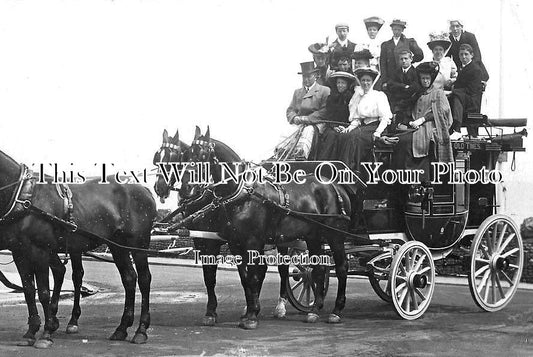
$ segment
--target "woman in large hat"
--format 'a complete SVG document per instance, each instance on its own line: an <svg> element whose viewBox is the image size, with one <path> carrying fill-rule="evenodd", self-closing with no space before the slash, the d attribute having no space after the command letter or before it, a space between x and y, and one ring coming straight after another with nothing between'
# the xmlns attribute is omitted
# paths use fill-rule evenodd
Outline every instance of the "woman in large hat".
<svg viewBox="0 0 533 357"><path fill-rule="evenodd" d="M449 133L453 120L448 100L442 89L435 87L434 83L439 74L439 64L434 62L423 62L416 69L420 84L423 90L412 112L412 116L409 125L414 131L400 135L400 141L394 151L392 163L395 168L412 170L416 169L423 170L420 181L430 181L430 161L453 162L453 156Z"/></svg>
<svg viewBox="0 0 533 357"><path fill-rule="evenodd" d="M372 89L378 77L379 72L371 67L355 69L355 73L361 85L355 89L355 93L350 101L349 106L350 115L349 117L350 125L343 130L345 134L341 139L340 145L341 149L339 155L340 159L346 163L350 168L360 171L360 163L366 161L371 161L373 142L376 140L382 140L381 135L386 128L390 123L392 115L386 95L383 92Z"/></svg>
<svg viewBox="0 0 533 357"><path fill-rule="evenodd" d="M356 45L355 52L360 51L365 49L370 51L372 55L370 59L370 65L374 68L379 70L379 58L381 50L381 42L376 38L379 32L385 21L379 17L373 16L363 20L366 27L369 39L360 44Z"/></svg>
<svg viewBox="0 0 533 357"><path fill-rule="evenodd" d="M451 46L451 42L448 37L448 33L430 33L430 40L427 44L433 54L433 61L439 64L439 72L433 84L434 87L438 89L451 89L451 85L455 82L457 74L457 67L451 57L446 57L447 52Z"/></svg>
<svg viewBox="0 0 533 357"><path fill-rule="evenodd" d="M344 124L348 125L348 121L350 113L348 105L353 95L352 87L356 77L350 73L342 71L336 71L329 77L333 87L330 95L327 100L326 105L326 120L332 122L326 125L320 140L320 144L317 157L318 160L338 160L338 152L339 134L344 128Z"/></svg>

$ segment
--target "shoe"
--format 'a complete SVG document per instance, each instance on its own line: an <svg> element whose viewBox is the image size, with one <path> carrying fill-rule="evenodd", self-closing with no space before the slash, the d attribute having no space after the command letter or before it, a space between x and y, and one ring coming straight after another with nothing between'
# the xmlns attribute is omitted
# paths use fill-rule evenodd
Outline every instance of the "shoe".
<svg viewBox="0 0 533 357"><path fill-rule="evenodd" d="M450 136L450 140L453 141L457 141L462 140L462 134L459 132L453 132Z"/></svg>

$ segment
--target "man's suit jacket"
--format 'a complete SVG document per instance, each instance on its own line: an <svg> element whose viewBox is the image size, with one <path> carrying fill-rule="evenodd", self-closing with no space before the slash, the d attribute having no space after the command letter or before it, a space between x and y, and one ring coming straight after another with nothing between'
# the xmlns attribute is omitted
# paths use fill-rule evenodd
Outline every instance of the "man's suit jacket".
<svg viewBox="0 0 533 357"><path fill-rule="evenodd" d="M489 78L489 75L482 61L482 57L478 43L476 38L474 34L464 30L460 37L459 41L456 41L452 34L448 35L451 42L451 45L446 56L451 57L457 66L457 68L461 68L461 62L459 58L459 49L460 45L465 44L469 44L473 49L474 54L473 61L477 63L480 68L482 72L482 80L486 82Z"/></svg>
<svg viewBox="0 0 533 357"><path fill-rule="evenodd" d="M397 69L393 74L392 78L387 83L387 94L391 107L391 111L396 114L401 112L406 113L410 113L414 106L421 90L421 86L419 82L417 72L415 68L412 65L406 73L404 73L402 68ZM399 116L397 119L399 123L404 123L404 121L410 121L408 116L403 117ZM410 88L404 88L407 84Z"/></svg>
<svg viewBox="0 0 533 357"><path fill-rule="evenodd" d="M321 85L316 82L313 87L306 93L304 88L295 89L292 100L286 112L287 120L291 123L295 116L307 116L310 121L326 120L326 105L327 99L330 93L330 88Z"/></svg>
<svg viewBox="0 0 533 357"><path fill-rule="evenodd" d="M407 50L411 51L413 54L413 64L422 61L424 57L423 51L421 50L416 41L412 38L407 38L402 34L397 45L396 46L393 39L383 42L381 46L380 65L382 83L386 83L394 73L396 69L400 68L399 55L402 51Z"/></svg>
<svg viewBox="0 0 533 357"><path fill-rule="evenodd" d="M482 70L476 62L473 61L459 70L456 82L455 81L452 93L460 98L466 111L479 113L480 109L482 92L482 86L481 82L482 74Z"/></svg>

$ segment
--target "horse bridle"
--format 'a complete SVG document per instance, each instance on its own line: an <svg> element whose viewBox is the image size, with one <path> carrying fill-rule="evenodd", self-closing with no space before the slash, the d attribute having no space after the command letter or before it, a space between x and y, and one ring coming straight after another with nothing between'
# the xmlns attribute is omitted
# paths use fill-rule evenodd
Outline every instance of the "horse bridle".
<svg viewBox="0 0 533 357"><path fill-rule="evenodd" d="M183 157L183 151L181 151L181 147L178 145L169 142L165 142L160 146L160 151L162 151L167 148L178 156L180 161ZM174 184L170 185L170 190L173 191L177 191L177 190L174 186L175 182ZM163 173L157 173L156 176L157 178L162 177L163 177ZM168 160L165 164L169 164Z"/></svg>
<svg viewBox="0 0 533 357"><path fill-rule="evenodd" d="M26 180L33 178L33 174L26 165L22 164L20 167L20 172L19 179L2 187L0 187L0 191L2 191L17 185L19 186L15 189L8 205L9 208L5 214L0 217L0 222L6 219L12 212L17 204L17 203L21 204L24 208L28 208L32 203L28 200L22 201L18 199L18 198Z"/></svg>

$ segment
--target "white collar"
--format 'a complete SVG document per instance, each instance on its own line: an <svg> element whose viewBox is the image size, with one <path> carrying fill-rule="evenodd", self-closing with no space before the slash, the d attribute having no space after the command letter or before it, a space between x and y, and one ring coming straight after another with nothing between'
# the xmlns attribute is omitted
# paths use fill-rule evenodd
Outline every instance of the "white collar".
<svg viewBox="0 0 533 357"><path fill-rule="evenodd" d="M413 66L412 65L410 66L406 69L405 70L402 66L402 69L403 73L408 73L406 72L410 70L409 69Z"/></svg>
<svg viewBox="0 0 533 357"><path fill-rule="evenodd" d="M396 38L394 37L393 36L393 40L395 44L396 45L397 45L399 41L401 38L401 37Z"/></svg>
<svg viewBox="0 0 533 357"><path fill-rule="evenodd" d="M344 41L342 41L338 38L337 37L337 41L342 47L347 46L348 46L348 41L347 37Z"/></svg>
<svg viewBox="0 0 533 357"><path fill-rule="evenodd" d="M311 91L311 88L312 90L315 86L317 82L315 81L310 87L306 88L308 87L304 86L304 90L305 89L307 88L307 92Z"/></svg>

